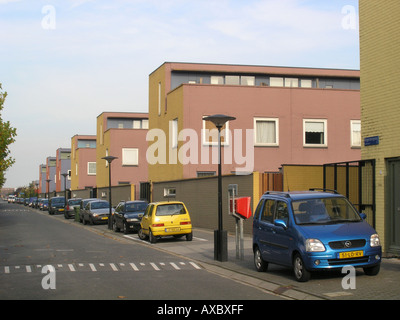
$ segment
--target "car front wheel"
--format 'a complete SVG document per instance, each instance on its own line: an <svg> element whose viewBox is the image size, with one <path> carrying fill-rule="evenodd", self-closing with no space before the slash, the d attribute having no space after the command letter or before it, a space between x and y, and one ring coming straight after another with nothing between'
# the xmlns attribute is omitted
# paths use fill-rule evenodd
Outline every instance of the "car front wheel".
<svg viewBox="0 0 400 320"><path fill-rule="evenodd" d="M293 261L293 269L296 280L300 282L306 282L310 279L311 275L309 271L307 270L306 269L303 261L300 255L300 254L297 253L294 258Z"/></svg>
<svg viewBox="0 0 400 320"><path fill-rule="evenodd" d="M145 240L147 237L145 233L144 233L142 228L141 227L138 231L138 236L141 240Z"/></svg>

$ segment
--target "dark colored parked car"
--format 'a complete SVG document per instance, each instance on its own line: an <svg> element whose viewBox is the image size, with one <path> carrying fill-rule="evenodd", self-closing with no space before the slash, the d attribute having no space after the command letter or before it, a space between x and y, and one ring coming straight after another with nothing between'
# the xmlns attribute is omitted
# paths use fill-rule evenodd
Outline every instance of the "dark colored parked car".
<svg viewBox="0 0 400 320"><path fill-rule="evenodd" d="M65 208L64 215L65 219L74 218L75 216L75 208L80 206L81 200L83 199L79 198L75 198L71 199L68 199L67 202L67 207Z"/></svg>
<svg viewBox="0 0 400 320"><path fill-rule="evenodd" d="M108 221L109 211L110 205L109 207L109 202L104 200L99 200L95 201L89 201L86 205L83 211L83 224L86 224L88 222L93 225L94 224L107 223Z"/></svg>
<svg viewBox="0 0 400 320"><path fill-rule="evenodd" d="M365 221L366 215L358 213L347 198L335 192L305 191L303 192L267 192L262 196L254 214L253 227L253 243L254 261L257 271L266 271L269 263L273 263L292 267L297 281L303 282L309 280L312 271L323 270L332 270L349 266L356 268L362 268L367 275L377 275L380 269L381 257L381 247L379 237L376 231Z"/></svg>
<svg viewBox="0 0 400 320"><path fill-rule="evenodd" d="M57 197L54 197L50 198L48 205L48 211L50 215L52 215L56 213L64 213L65 209L65 197L61 196Z"/></svg>
<svg viewBox="0 0 400 320"><path fill-rule="evenodd" d="M39 210L46 211L48 210L48 199L42 199L39 203Z"/></svg>
<svg viewBox="0 0 400 320"><path fill-rule="evenodd" d="M136 201L124 201L118 204L113 215L113 230L117 232L122 231L126 234L131 231L135 231L137 232L140 228L140 223L148 203L145 201L134 200Z"/></svg>

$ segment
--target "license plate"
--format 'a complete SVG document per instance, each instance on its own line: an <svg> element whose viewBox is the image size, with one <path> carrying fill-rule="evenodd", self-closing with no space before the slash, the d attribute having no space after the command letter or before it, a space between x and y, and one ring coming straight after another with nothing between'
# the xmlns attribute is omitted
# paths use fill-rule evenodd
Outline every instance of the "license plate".
<svg viewBox="0 0 400 320"><path fill-rule="evenodd" d="M343 252L339 253L339 259L343 259L352 258L362 257L363 255L363 251L350 251L348 252Z"/></svg>
<svg viewBox="0 0 400 320"><path fill-rule="evenodd" d="M60 211L64 211L64 209L62 208L60 209L58 210Z"/></svg>
<svg viewBox="0 0 400 320"><path fill-rule="evenodd" d="M180 231L180 227L177 227L173 228L165 228L165 232L176 232Z"/></svg>
<svg viewBox="0 0 400 320"><path fill-rule="evenodd" d="M102 217L101 219L103 220L107 220L109 218L107 217Z"/></svg>

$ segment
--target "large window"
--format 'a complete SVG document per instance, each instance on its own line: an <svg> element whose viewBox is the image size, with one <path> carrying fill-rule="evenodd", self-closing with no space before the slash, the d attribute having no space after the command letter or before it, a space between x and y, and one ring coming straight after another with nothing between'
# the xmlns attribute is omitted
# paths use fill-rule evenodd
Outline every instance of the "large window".
<svg viewBox="0 0 400 320"><path fill-rule="evenodd" d="M303 119L303 145L310 147L327 147L327 120L309 119Z"/></svg>
<svg viewBox="0 0 400 320"><path fill-rule="evenodd" d="M136 148L123 148L122 151L122 165L126 165L137 166L138 164L138 156L139 150Z"/></svg>
<svg viewBox="0 0 400 320"><path fill-rule="evenodd" d="M254 118L254 128L255 142L255 146L279 146L279 120L275 118Z"/></svg>

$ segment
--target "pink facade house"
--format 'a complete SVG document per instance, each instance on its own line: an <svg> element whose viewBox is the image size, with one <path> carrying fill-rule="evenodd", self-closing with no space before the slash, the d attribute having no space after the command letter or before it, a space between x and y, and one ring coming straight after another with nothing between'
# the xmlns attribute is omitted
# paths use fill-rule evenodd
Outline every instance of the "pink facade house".
<svg viewBox="0 0 400 320"><path fill-rule="evenodd" d="M254 172L278 172L282 164L296 164L319 165L327 163L356 160L360 159L361 137L360 106L360 73L356 70L348 70L255 66L182 63L172 63L166 62L149 75L149 129L156 129L165 134L165 148L160 144L156 132L149 142L149 150L154 153L152 161L149 165L149 181L164 181L197 177L216 174L217 167L216 148L217 143L215 127L208 122L202 121L204 117L216 114L224 114L237 118L227 123L230 134L222 133L223 148L222 163L223 174ZM165 157L160 157L160 151L165 151Z"/></svg>
<svg viewBox="0 0 400 320"><path fill-rule="evenodd" d="M76 135L71 138L71 190L75 190L92 189L96 187L96 135Z"/></svg>
<svg viewBox="0 0 400 320"><path fill-rule="evenodd" d="M136 195L138 195L140 183L148 181L148 176L146 156L147 144L146 139L146 135L148 131L148 113L113 112L103 112L97 118L96 176L96 182L97 188L109 187L109 172L107 162L102 158L106 156L111 156L118 157L112 163L112 173L111 186L126 185L132 185L135 190Z"/></svg>

